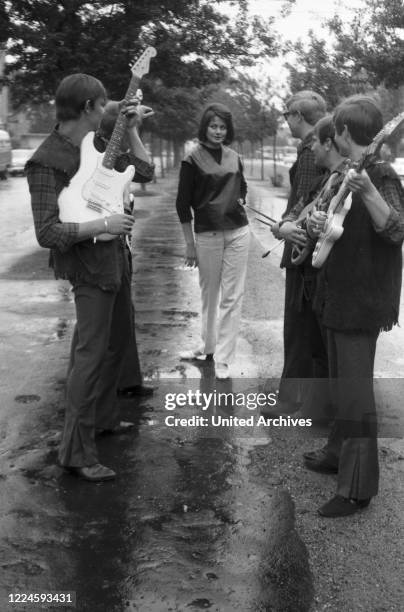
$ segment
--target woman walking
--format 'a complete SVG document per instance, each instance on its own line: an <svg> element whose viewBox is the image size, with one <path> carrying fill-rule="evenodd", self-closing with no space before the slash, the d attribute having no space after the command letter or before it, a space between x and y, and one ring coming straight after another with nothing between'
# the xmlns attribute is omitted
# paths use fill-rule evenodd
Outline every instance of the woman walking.
<svg viewBox="0 0 404 612"><path fill-rule="evenodd" d="M229 366L234 361L243 297L250 237L247 218L244 207L247 188L239 155L227 146L234 138L232 115L227 107L218 103L212 103L204 110L198 132L199 141L182 163L176 205L186 244L186 265L198 267L202 306L202 322L201 341L198 347L181 353L181 359L215 359L215 373L217 378L224 379L230 376Z"/></svg>

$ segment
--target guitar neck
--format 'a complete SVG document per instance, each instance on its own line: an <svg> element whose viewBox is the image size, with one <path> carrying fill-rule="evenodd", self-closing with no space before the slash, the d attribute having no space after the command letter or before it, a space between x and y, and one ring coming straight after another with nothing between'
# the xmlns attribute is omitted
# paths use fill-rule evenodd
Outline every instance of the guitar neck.
<svg viewBox="0 0 404 612"><path fill-rule="evenodd" d="M108 169L113 169L117 158L121 151L121 143L126 130L127 122L126 117L120 112L115 123L114 129L107 146L103 158L102 165ZM129 86L124 98L127 103L136 94L140 80L141 79L133 74Z"/></svg>

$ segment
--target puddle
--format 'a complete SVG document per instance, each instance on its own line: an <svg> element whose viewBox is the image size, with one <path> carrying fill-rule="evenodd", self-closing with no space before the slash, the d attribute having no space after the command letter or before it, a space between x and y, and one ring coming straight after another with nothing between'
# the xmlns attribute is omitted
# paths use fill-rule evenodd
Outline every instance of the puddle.
<svg viewBox="0 0 404 612"><path fill-rule="evenodd" d="M41 397L37 395L33 394L28 394L24 395L18 395L14 397L15 402L23 404L27 404L40 401Z"/></svg>

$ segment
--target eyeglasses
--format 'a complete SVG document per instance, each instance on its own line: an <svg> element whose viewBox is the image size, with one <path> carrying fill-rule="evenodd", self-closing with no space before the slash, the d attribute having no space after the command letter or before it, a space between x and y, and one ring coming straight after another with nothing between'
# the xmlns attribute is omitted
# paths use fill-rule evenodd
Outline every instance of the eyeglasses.
<svg viewBox="0 0 404 612"><path fill-rule="evenodd" d="M283 116L286 121L288 120L289 116L293 115L297 115L301 113L298 111L287 111L283 113Z"/></svg>

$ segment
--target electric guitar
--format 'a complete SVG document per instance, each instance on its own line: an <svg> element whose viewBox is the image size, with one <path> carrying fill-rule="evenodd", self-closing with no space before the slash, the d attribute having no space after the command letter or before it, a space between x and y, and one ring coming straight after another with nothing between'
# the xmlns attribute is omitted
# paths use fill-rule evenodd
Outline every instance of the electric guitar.
<svg viewBox="0 0 404 612"><path fill-rule="evenodd" d="M318 239L313 253L312 262L313 267L320 268L326 260L334 244L341 236L344 230L343 225L346 216L351 208L352 202L352 195L347 185L350 176L355 170L358 174L364 167L368 157L377 153L385 140L394 133L404 120L404 112L402 112L386 124L375 137L372 142L366 149L360 159L352 165L351 169L347 173L337 193L332 199L329 206L325 223L323 230Z"/></svg>
<svg viewBox="0 0 404 612"><path fill-rule="evenodd" d="M58 199L59 217L62 222L83 222L106 217L116 213L124 214L124 196L135 173L134 165L129 165L124 172L118 172L114 170L116 160L121 151L120 146L126 130L126 119L123 114L119 113L113 132L104 153L98 152L93 145L94 131L89 132L81 142L80 166L77 172L72 178L69 185L61 191ZM136 94L141 77L149 71L150 59L156 55L156 49L148 46L131 68L132 75L130 83L124 99L128 101ZM97 236L97 240L106 241L115 239L116 235L104 233Z"/></svg>
<svg viewBox="0 0 404 612"><path fill-rule="evenodd" d="M335 192L334 182L339 178L340 174L335 172L332 172L327 181L314 200L307 205L300 214L296 222L296 223L302 227L304 222L312 211L317 210L326 210L331 199L333 188ZM316 243L316 239L308 237L308 243L303 247L294 244L291 255L291 262L295 265L299 265L304 262L311 253L313 253Z"/></svg>

